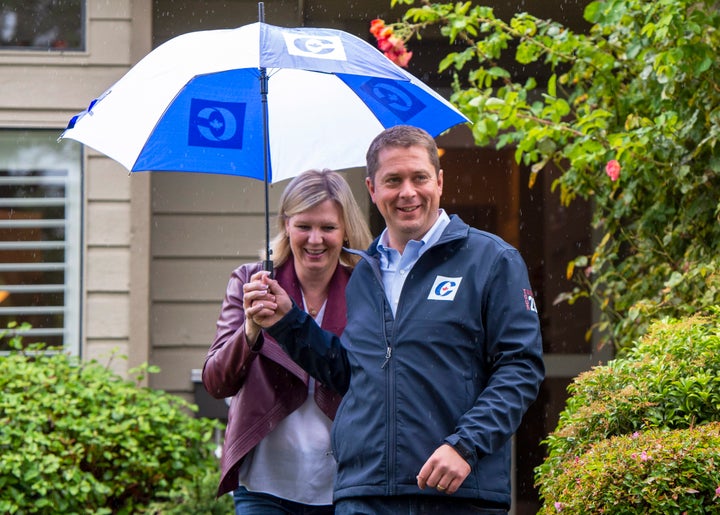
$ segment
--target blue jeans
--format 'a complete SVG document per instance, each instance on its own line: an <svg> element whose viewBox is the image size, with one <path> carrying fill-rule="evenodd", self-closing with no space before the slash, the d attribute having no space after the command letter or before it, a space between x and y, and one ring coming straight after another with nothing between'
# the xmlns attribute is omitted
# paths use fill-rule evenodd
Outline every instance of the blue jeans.
<svg viewBox="0 0 720 515"><path fill-rule="evenodd" d="M307 505L276 497L269 494L248 491L245 487L239 486L233 493L233 497L236 515L334 515L334 507L331 505Z"/></svg>
<svg viewBox="0 0 720 515"><path fill-rule="evenodd" d="M444 515L448 514L455 515L507 515L507 510L503 508L489 507L484 507L477 501L468 499L434 496L411 496L383 497L361 497L341 499L336 502L335 511L336 515Z"/></svg>

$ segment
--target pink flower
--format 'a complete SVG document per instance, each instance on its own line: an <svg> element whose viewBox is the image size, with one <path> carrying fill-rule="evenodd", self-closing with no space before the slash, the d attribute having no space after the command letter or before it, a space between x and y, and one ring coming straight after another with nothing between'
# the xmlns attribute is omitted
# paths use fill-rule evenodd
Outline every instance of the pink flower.
<svg viewBox="0 0 720 515"><path fill-rule="evenodd" d="M608 176L613 182L618 180L620 174L621 166L617 160L613 159L606 164L605 171Z"/></svg>
<svg viewBox="0 0 720 515"><path fill-rule="evenodd" d="M718 486L715 491L715 497L720 497L720 486Z"/></svg>
<svg viewBox="0 0 720 515"><path fill-rule="evenodd" d="M387 57L391 59L394 63L401 67L407 67L410 60L412 58L413 52L409 52L404 50L398 53L390 52L386 53Z"/></svg>
<svg viewBox="0 0 720 515"><path fill-rule="evenodd" d="M639 431L638 433L637 431L633 433L632 436L633 439L637 439L639 436Z"/></svg>
<svg viewBox="0 0 720 515"><path fill-rule="evenodd" d="M559 502L555 502L554 505L555 508L557 512L561 512L563 509L563 504Z"/></svg>
<svg viewBox="0 0 720 515"><path fill-rule="evenodd" d="M649 457L646 452L647 451L642 451L641 455L640 456L641 461L646 461L650 458Z"/></svg>

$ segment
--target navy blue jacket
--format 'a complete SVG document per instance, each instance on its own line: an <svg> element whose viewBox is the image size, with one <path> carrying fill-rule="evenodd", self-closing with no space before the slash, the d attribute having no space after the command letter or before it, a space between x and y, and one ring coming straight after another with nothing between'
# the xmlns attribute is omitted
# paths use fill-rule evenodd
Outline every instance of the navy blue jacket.
<svg viewBox="0 0 720 515"><path fill-rule="evenodd" d="M472 466L471 472L454 496L510 506L511 439L529 405L535 400L544 374L539 319L525 264L517 250L496 236L471 228L454 215L438 242L421 256L407 277L394 317L383 289L375 240L355 269L346 290L348 322L341 338L320 330L310 316L295 307L268 331L296 361L324 384L344 394L333 427L333 450L338 463L334 500L355 496L444 495L433 489L418 490L416 476L428 457L443 443L451 444Z"/></svg>

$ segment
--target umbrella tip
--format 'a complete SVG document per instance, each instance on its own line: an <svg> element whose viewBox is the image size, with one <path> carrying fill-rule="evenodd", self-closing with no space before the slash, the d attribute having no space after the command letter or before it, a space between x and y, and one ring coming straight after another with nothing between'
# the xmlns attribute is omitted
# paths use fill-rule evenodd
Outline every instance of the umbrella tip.
<svg viewBox="0 0 720 515"><path fill-rule="evenodd" d="M264 2L258 2L258 18L259 22L264 23L265 19L264 6Z"/></svg>

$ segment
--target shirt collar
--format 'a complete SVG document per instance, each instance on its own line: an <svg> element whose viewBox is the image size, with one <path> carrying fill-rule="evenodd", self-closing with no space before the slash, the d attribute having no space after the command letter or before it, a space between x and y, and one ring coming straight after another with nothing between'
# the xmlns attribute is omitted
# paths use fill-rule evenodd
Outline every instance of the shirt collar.
<svg viewBox="0 0 720 515"><path fill-rule="evenodd" d="M439 208L439 216L433 225L419 241L415 240L411 240L419 242L420 254L437 242L444 230L450 222L450 218L444 210L445 209ZM388 241L389 237L387 228L385 228L381 234L377 246L378 251L387 254L391 249Z"/></svg>

